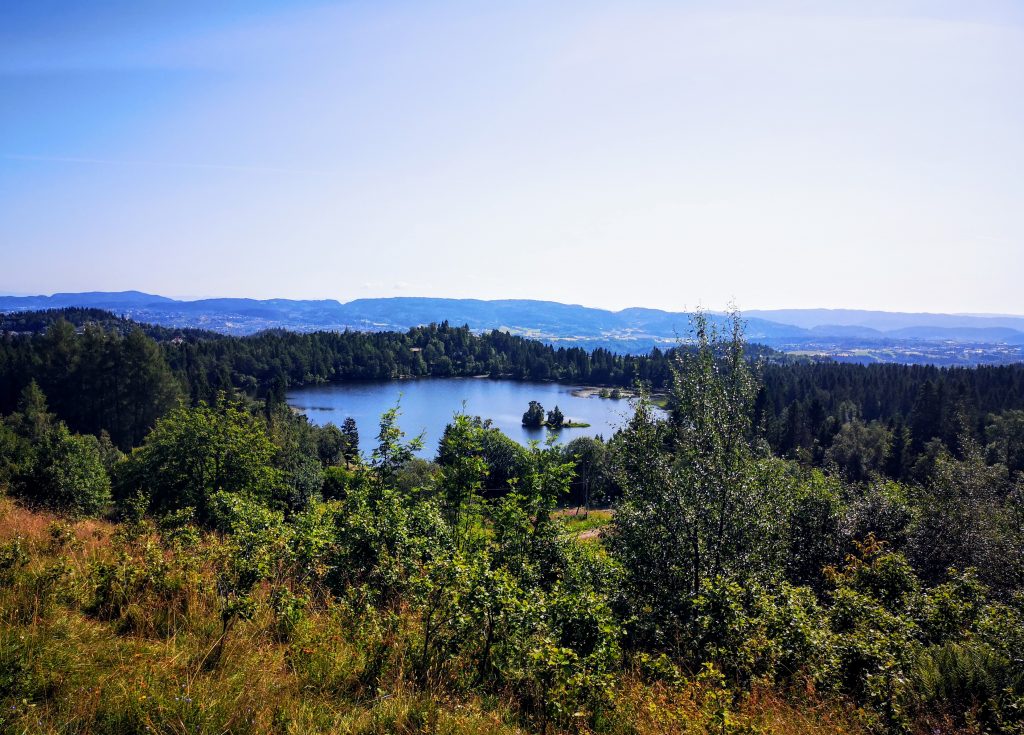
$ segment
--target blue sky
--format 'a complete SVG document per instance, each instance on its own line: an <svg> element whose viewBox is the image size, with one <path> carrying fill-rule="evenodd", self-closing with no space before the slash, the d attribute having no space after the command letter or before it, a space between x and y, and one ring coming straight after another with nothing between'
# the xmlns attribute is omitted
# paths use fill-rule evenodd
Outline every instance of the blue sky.
<svg viewBox="0 0 1024 735"><path fill-rule="evenodd" d="M180 297L234 296L350 299L394 295L551 299L606 307L719 308L732 298L743 308L828 306L961 312L1024 313L1024 6L1017 2L652 2L240 2L8 2L0 4L0 293L138 289Z"/></svg>

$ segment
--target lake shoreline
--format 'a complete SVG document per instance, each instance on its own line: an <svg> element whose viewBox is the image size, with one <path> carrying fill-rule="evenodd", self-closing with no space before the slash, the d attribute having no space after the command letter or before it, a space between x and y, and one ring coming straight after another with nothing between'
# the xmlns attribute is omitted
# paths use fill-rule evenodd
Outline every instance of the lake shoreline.
<svg viewBox="0 0 1024 735"><path fill-rule="evenodd" d="M399 423L410 437L425 432L427 445L421 456L432 453L445 428L459 412L491 420L494 427L523 445L554 435L560 443L582 436L602 436L606 438L628 423L631 411L627 401L597 400L599 387L553 381L474 379L471 375L454 378L426 377L400 380L324 382L290 389L285 397L290 407L320 425L331 423L338 425L347 417L353 417L368 439L383 412L398 405L401 413ZM522 417L531 401L537 401L548 411L558 406L567 423L559 429L522 427Z"/></svg>
<svg viewBox="0 0 1024 735"><path fill-rule="evenodd" d="M511 374L503 374L496 376L489 374L475 374L473 375L452 375L448 376L432 375L401 375L390 378L348 378L341 380L322 380L307 382L295 382L289 386L289 390L298 390L315 387L337 385L379 384L398 382L413 382L435 380L489 380L499 382L506 382L568 386L575 386L573 393L579 397L594 397L602 390L619 390L623 399L634 397L638 395L634 389L612 384L580 383L579 381L546 379L522 378L516 377Z"/></svg>

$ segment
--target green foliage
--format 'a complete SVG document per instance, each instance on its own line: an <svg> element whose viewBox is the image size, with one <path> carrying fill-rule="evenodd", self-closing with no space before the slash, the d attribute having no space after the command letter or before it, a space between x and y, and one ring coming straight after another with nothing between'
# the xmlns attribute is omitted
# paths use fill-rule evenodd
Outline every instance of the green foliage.
<svg viewBox="0 0 1024 735"><path fill-rule="evenodd" d="M345 445L343 451L346 462L355 462L359 457L359 436L355 420L350 417L346 417L341 430L345 441Z"/></svg>
<svg viewBox="0 0 1024 735"><path fill-rule="evenodd" d="M72 434L64 423L58 421L48 412L46 399L36 383L32 382L24 390L19 404L20 410L0 424L0 482L7 481L16 493L34 503L72 515L96 515L107 505L110 499L110 481L105 460L111 461L111 454L117 451L93 436Z"/></svg>
<svg viewBox="0 0 1024 735"><path fill-rule="evenodd" d="M863 482L880 474L884 468L885 461L889 453L892 437L884 425L877 421L866 424L858 418L854 418L842 425L825 454L826 463L835 466L845 479L854 482Z"/></svg>
<svg viewBox="0 0 1024 735"><path fill-rule="evenodd" d="M976 570L969 569L962 572L951 570L949 581L929 589L924 597L919 615L923 635L925 639L932 642L959 639L975 629L984 610L989 591L978 579Z"/></svg>
<svg viewBox="0 0 1024 735"><path fill-rule="evenodd" d="M418 613L420 622L418 636L412 642L412 658L417 682L425 688L437 683L442 676L451 674L445 671L453 662L453 655L460 651L462 642L471 631L472 621L468 603L472 590L474 571L459 552L449 555L430 558L412 580L409 596Z"/></svg>
<svg viewBox="0 0 1024 735"><path fill-rule="evenodd" d="M915 614L919 601L919 585L904 557L886 552L874 542L861 546L857 556L851 555L845 567L831 574L833 588L831 592L830 623L835 636L838 680L842 687L860 700L870 703L891 724L901 724L906 721L911 693L906 675L920 649L920 633Z"/></svg>
<svg viewBox="0 0 1024 735"><path fill-rule="evenodd" d="M33 473L21 483L25 496L46 506L76 515L96 515L110 502L110 480L102 460L99 443L94 436L72 435L63 424L58 424L42 444Z"/></svg>
<svg viewBox="0 0 1024 735"><path fill-rule="evenodd" d="M316 453L321 465L328 466L341 464L347 461L348 439L341 430L331 422L318 431Z"/></svg>
<svg viewBox="0 0 1024 735"><path fill-rule="evenodd" d="M529 461L527 449L497 429L482 425L483 430L479 436L482 456L487 466L486 494L499 494L506 491L522 476Z"/></svg>
<svg viewBox="0 0 1024 735"><path fill-rule="evenodd" d="M446 428L439 446L438 459L441 469L438 485L440 502L445 519L452 530L457 548L464 549L471 541L475 529L479 528L482 505L481 492L488 474L488 467L483 455L482 436L484 429L464 414L459 414Z"/></svg>
<svg viewBox="0 0 1024 735"><path fill-rule="evenodd" d="M886 543L889 548L902 549L906 546L915 523L918 511L908 494L908 488L898 483L889 481L873 483L852 497L849 517L850 533L853 538L863 540L870 536Z"/></svg>
<svg viewBox="0 0 1024 735"><path fill-rule="evenodd" d="M29 563L30 559L26 541L23 537L18 536L0 545L0 584L9 585L14 581L19 571Z"/></svg>
<svg viewBox="0 0 1024 735"><path fill-rule="evenodd" d="M550 440L545 447L533 442L523 476L517 480L508 494L497 500L491 514L497 563L509 569L521 579L536 583L554 578L563 565L562 550L559 537L559 526L552 518L552 513L561 497L568 492L574 465L565 462L560 450Z"/></svg>
<svg viewBox="0 0 1024 735"><path fill-rule="evenodd" d="M280 474L271 464L275 450L260 419L247 412L238 404L222 397L212 407L202 403L194 408L179 407L160 420L143 445L129 456L119 474L119 496L123 498L140 491L148 495L153 510L160 512L187 507L195 508L201 521L210 520L213 494L223 491L264 500L270 499Z"/></svg>
<svg viewBox="0 0 1024 735"><path fill-rule="evenodd" d="M847 510L842 497L844 487L836 480L816 470L802 474L795 480L790 521L789 549L784 562L788 579L798 584L808 584L820 591L823 581L822 574L826 567L839 564L843 557L845 534L844 523L847 518Z"/></svg>
<svg viewBox="0 0 1024 735"><path fill-rule="evenodd" d="M546 424L548 427L556 430L562 428L565 422L565 418L563 414L560 410L557 405L552 410L547 413L546 420Z"/></svg>
<svg viewBox="0 0 1024 735"><path fill-rule="evenodd" d="M55 422L55 416L49 412L46 397L34 379L23 390L18 402L18 412L7 419L17 433L22 437L32 443L39 444L47 438Z"/></svg>
<svg viewBox="0 0 1024 735"><path fill-rule="evenodd" d="M1022 531L1012 507L1002 500L1011 491L1007 470L1003 465L986 466L979 452L972 449L963 460L957 460L943 450L936 458L928 485L920 489L919 512L909 543L908 555L923 578L932 583L941 581L949 567L961 568L976 567L985 583L997 588L1014 588L1024 581L1024 558L1013 550L1021 548Z"/></svg>
<svg viewBox="0 0 1024 735"><path fill-rule="evenodd" d="M48 410L45 397L36 382L32 381L22 392L18 404L19 411L6 417L0 424L0 483L8 485L16 485L22 480L28 480L36 470L42 445L48 440L54 426L55 418Z"/></svg>
<svg viewBox="0 0 1024 735"><path fill-rule="evenodd" d="M367 471L347 476L344 494L340 500L325 506L315 506L301 518L318 517L317 528L330 529L331 542L321 546L317 562L324 571L325 582L335 594L341 595L348 589L361 589L380 604L393 603L407 590L413 570L437 556L452 550L452 530L444 520L439 502L428 493L414 488L399 489L398 482L404 463L411 461L418 441L405 442L403 433L397 424L397 408L382 415L378 448L374 452L371 466Z"/></svg>
<svg viewBox="0 0 1024 735"><path fill-rule="evenodd" d="M947 642L924 649L916 659L912 672L913 691L919 709L946 713L960 726L977 723L993 731L1017 731L1023 719L1020 706L1024 699L1024 667L982 642L968 640L963 642Z"/></svg>
<svg viewBox="0 0 1024 735"><path fill-rule="evenodd" d="M700 663L712 663L732 684L746 687L756 680L768 683L779 681L809 681L819 684L827 684L835 672L833 641L824 609L810 590L783 583L773 589L757 584L744 584L721 577L702 581L702 590L691 601L686 630L679 643L686 646L684 659L691 662L691 668L699 668Z"/></svg>
<svg viewBox="0 0 1024 735"><path fill-rule="evenodd" d="M59 319L40 334L13 342L0 342L0 362L1 382L13 393L0 390L0 406L7 402L23 388L36 381L49 400L55 414L77 432L98 434L106 429L116 445L124 450L138 444L160 416L173 406L181 390L157 344L136 326L123 331L88 325L78 335L73 325Z"/></svg>
<svg viewBox="0 0 1024 735"><path fill-rule="evenodd" d="M317 457L298 451L293 450L282 457L280 451L275 465L281 470L281 486L278 493L285 506L292 511L302 510L315 500L320 499L325 480L324 470Z"/></svg>
<svg viewBox="0 0 1024 735"><path fill-rule="evenodd" d="M544 425L546 418L544 410L541 404L536 401L530 401L527 411L523 414L522 421L522 426L530 428L539 428Z"/></svg>
<svg viewBox="0 0 1024 735"><path fill-rule="evenodd" d="M395 406L384 413L381 417L377 439L378 443L371 455L371 465L378 488L383 489L390 485L400 470L414 458L416 451L422 447L422 437L418 437L406 442L404 433L398 426L399 407Z"/></svg>
<svg viewBox="0 0 1024 735"><path fill-rule="evenodd" d="M985 422L984 437L988 462L992 464L1001 463L1013 474L1024 470L1024 410L1017 409L1002 412L998 414L989 414Z"/></svg>
<svg viewBox="0 0 1024 735"><path fill-rule="evenodd" d="M357 467L351 469L340 466L333 466L324 469L324 483L321 489L324 498L336 500L344 498L348 494L350 487L367 482L367 473L363 468Z"/></svg>
<svg viewBox="0 0 1024 735"><path fill-rule="evenodd" d="M787 535L792 480L782 466L755 453L751 421L755 383L744 357L741 324L736 314L728 338L717 333L700 314L694 322L697 350L680 359L675 375L673 412L670 421L657 420L647 399L641 396L635 415L617 444L617 463L623 498L618 508L611 547L627 572L629 604L637 611L637 633L654 645L675 646L689 614L687 598L699 595L705 580L723 576L744 580L769 578L780 571Z"/></svg>
<svg viewBox="0 0 1024 735"><path fill-rule="evenodd" d="M191 611L195 608L194 587L198 582L200 559L186 548L179 547L173 556L167 554L167 548L158 539L149 532L135 536L121 535L115 539L113 558L98 561L90 571L92 595L84 609L98 619L114 623L119 632L158 637L171 636L188 624Z"/></svg>
<svg viewBox="0 0 1024 735"><path fill-rule="evenodd" d="M6 475L15 492L31 502L71 515L96 515L111 500L111 481L103 461L102 444L93 436L74 435L63 422L56 422L47 409L46 398L34 381L25 390L19 404L19 412L7 418L6 423L10 429L0 426L0 447L4 448L0 460L0 476Z"/></svg>
<svg viewBox="0 0 1024 735"><path fill-rule="evenodd" d="M564 449L565 457L574 464L574 476L571 491L571 496L574 502L587 508L594 502L598 503L609 500L615 491L614 481L612 476L611 459L605 443L599 439L587 437L578 437L567 443Z"/></svg>

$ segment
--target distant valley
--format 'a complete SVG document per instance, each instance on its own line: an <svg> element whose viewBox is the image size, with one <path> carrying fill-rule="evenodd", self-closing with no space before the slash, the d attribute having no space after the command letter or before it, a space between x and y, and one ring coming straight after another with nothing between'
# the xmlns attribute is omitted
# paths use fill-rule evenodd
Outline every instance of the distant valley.
<svg viewBox="0 0 1024 735"><path fill-rule="evenodd" d="M315 300L218 298L186 301L134 291L114 292L60 293L49 296L0 296L0 313L71 307L103 308L139 321L179 328L201 328L240 336L269 329L382 331L404 329L432 322L467 324L476 331L498 329L560 345L602 348L625 353L645 353L655 346L668 348L689 334L689 314L636 307L614 311L548 301L451 299L410 297L359 299L344 303L334 300ZM1024 361L1024 316L921 314L857 310L785 309L746 311L747 339L787 353L863 363L878 362L925 363L943 365L997 364Z"/></svg>

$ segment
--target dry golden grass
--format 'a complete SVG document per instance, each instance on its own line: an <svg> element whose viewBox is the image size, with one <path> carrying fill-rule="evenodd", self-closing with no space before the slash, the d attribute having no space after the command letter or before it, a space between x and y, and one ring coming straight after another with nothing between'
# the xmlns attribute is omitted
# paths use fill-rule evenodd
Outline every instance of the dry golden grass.
<svg viewBox="0 0 1024 735"><path fill-rule="evenodd" d="M781 735L866 735L868 731L858 722L852 709L834 701L822 700L813 695L784 697L771 689L756 688L741 708L742 713L766 732Z"/></svg>
<svg viewBox="0 0 1024 735"><path fill-rule="evenodd" d="M78 541L87 552L107 545L116 525L104 520L92 519L67 520L49 511L26 508L8 497L0 495L0 542L21 536L34 548L40 549L51 543L53 524L66 524L74 533Z"/></svg>
<svg viewBox="0 0 1024 735"><path fill-rule="evenodd" d="M714 733L746 733L762 735L867 735L867 731L857 722L853 710L840 703L822 700L811 694L802 697L757 687L747 696L736 702L731 693L711 685L697 681L678 687L626 678L618 695L616 709L624 713L627 723L625 730L634 735L674 735Z"/></svg>
<svg viewBox="0 0 1024 735"><path fill-rule="evenodd" d="M8 497L0 496L0 540L7 540L20 536L32 543L38 543L48 537L50 525L56 520L56 516L50 513L39 511L33 511L23 507Z"/></svg>
<svg viewBox="0 0 1024 735"><path fill-rule="evenodd" d="M89 608L89 573L96 561L123 558L113 544L115 525L102 521L65 522L53 514L26 509L0 497L0 543L19 537L30 546L32 559L15 584L0 587L0 669L18 670L6 695L0 670L0 733L80 733L84 735L127 735L137 733L244 735L279 733L283 735L379 735L425 733L436 735L517 735L538 731L515 710L514 697L449 689L419 690L411 681L405 647L417 621L404 614L397 630L376 638L359 630L359 620L335 605L309 611L299 628L282 638L266 594L259 594L256 615L233 626L215 666L208 663L221 631L210 570L201 569L180 593L188 597L180 619L164 626L154 623L181 598L144 595L121 616L104 617ZM796 699L762 688L741 700L710 682L671 687L624 674L616 687L614 709L597 724L604 735L673 735L685 733L811 735L862 735L853 713L837 703L824 704L812 695ZM547 729L549 735L592 732L582 720L566 730Z"/></svg>

